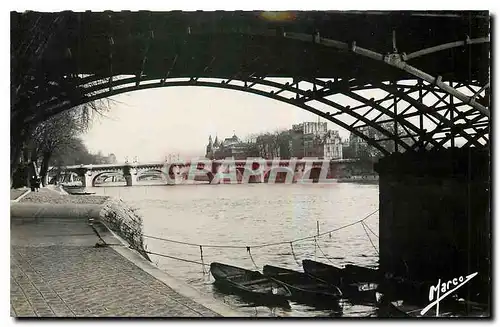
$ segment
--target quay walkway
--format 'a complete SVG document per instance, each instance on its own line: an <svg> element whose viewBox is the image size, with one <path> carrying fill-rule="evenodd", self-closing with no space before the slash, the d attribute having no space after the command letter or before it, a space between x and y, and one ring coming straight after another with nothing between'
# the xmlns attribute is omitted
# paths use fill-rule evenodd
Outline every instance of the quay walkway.
<svg viewBox="0 0 500 327"><path fill-rule="evenodd" d="M207 317L238 316L231 308L177 280L162 271L130 249L101 224L93 223L97 230L108 246L95 246L99 242L99 238L86 219L75 215L76 204L67 204L68 208L73 208L72 217L47 217L55 205L48 203L28 204L32 206L44 206L44 215L40 217L41 210L23 210L23 201L11 204L11 278L10 291L11 303L10 312L13 317ZM47 197L52 191L43 188L40 192L28 194L32 200Z"/></svg>

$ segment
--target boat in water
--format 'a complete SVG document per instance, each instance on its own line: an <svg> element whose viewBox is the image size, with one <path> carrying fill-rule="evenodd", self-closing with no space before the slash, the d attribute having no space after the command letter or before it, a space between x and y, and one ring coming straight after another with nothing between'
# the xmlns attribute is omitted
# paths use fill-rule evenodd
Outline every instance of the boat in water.
<svg viewBox="0 0 500 327"><path fill-rule="evenodd" d="M343 269L344 277L349 279L354 282L366 282L379 283L381 280L381 276L379 271L375 269L368 268L355 265L347 264Z"/></svg>
<svg viewBox="0 0 500 327"><path fill-rule="evenodd" d="M233 292L248 301L257 304L272 306L282 306L289 307L288 299L292 298L292 293L286 286L268 278L258 271L254 271L217 262L213 262L210 266L210 271L215 280L216 286L223 291L228 291Z"/></svg>
<svg viewBox="0 0 500 327"><path fill-rule="evenodd" d="M340 311L342 310L338 300L342 298L342 291L336 286L302 272L269 265L265 265L263 269L263 274L273 280L287 288L291 291L292 295L291 299L297 302L311 305L316 307L331 308Z"/></svg>
<svg viewBox="0 0 500 327"><path fill-rule="evenodd" d="M335 285L339 285L343 284L343 273L342 269L334 266L311 260L306 259L302 261L302 265L305 273L306 273L319 279L327 281L327 282Z"/></svg>
<svg viewBox="0 0 500 327"><path fill-rule="evenodd" d="M378 288L378 276L379 274L377 270L351 265L346 266L346 268L341 268L308 259L302 261L304 272L310 275L334 285L338 285L345 297L352 301L371 302L375 302L375 293Z"/></svg>

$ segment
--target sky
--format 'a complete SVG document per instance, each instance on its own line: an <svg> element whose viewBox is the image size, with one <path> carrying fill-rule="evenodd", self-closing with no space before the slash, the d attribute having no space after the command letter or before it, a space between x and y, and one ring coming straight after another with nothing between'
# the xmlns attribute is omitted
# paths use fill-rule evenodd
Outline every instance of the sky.
<svg viewBox="0 0 500 327"><path fill-rule="evenodd" d="M192 86L185 87L157 88L130 92L112 97L111 109L104 117L96 116L90 129L82 138L91 152L101 151L105 155L113 152L119 161L125 161L125 157L131 159L137 156L140 162L164 160L170 154L184 158L204 156L209 134L214 140L216 135L221 139L232 136L234 132L241 140L253 133L272 132L278 129L288 129L294 124L306 121L318 121L318 116L297 107L268 98L239 91ZM349 133L328 121L328 127L340 132L342 138L347 138Z"/></svg>

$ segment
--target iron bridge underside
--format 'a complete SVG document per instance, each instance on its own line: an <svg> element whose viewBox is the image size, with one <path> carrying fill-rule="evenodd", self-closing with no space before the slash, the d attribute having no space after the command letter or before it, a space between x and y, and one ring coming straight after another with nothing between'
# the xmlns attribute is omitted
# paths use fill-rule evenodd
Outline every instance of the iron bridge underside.
<svg viewBox="0 0 500 327"><path fill-rule="evenodd" d="M18 86L15 90L45 81L46 88L35 88L30 99L13 96L12 116L33 123L75 107L130 91L173 86L191 86L214 87L253 93L286 103L314 113L357 135L384 154L452 146L484 147L489 145L489 79L490 47L488 14L483 12L399 13L291 12L286 20L267 20L262 12L229 12L193 13L173 12L37 13L32 12L23 14L11 13L13 83ZM51 31L41 56L34 61L28 40L47 30ZM19 112L27 106L35 108L32 114L24 117Z"/></svg>

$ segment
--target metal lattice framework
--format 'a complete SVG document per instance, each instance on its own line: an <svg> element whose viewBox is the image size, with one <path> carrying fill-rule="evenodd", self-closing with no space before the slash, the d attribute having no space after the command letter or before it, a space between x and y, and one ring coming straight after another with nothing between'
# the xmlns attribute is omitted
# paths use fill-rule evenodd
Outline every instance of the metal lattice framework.
<svg viewBox="0 0 500 327"><path fill-rule="evenodd" d="M185 51L185 43L174 56L164 54L164 60L160 62L152 53L158 46L157 31L150 24L140 36L140 47L126 72L116 68L120 61L116 59L122 49L136 45L138 36L115 36L109 28L103 37L109 41L105 50L108 68L95 73L78 69L65 77L80 88L81 96L76 99L58 97L40 104L40 117L47 117L82 104L137 90L163 87L184 86L214 87L251 93L283 102L319 115L356 135L383 153L411 151L449 146L460 147L484 147L489 145L490 110L489 105L489 78L458 78L448 71L445 76L431 74L418 67L420 63L429 66L423 59L440 56L436 63L442 63L449 51L468 51L470 57L474 47L489 48L490 39L488 35L472 38L466 35L462 40L450 40L444 43L418 49L407 54L397 50L395 32L392 38L393 52L383 53L363 47L355 42L345 42L322 36L317 32L312 34L288 32L283 29L261 30L217 30L217 35L235 39L243 37L265 39L268 44L285 44L293 49L304 49L302 57L314 70L307 74L295 73L288 76L278 73L289 68L279 67L284 54L272 49L261 41L256 47L259 55L250 60L243 60L236 71L229 75L215 67L220 59L214 49ZM322 62L316 62L317 53L337 55L348 63L355 62L357 66L351 68L352 73L341 73L329 77L320 71ZM189 27L184 36L176 35L174 39L194 43L192 35L210 36L213 31L198 30ZM363 74L357 73L364 65L368 67Z"/></svg>
<svg viewBox="0 0 500 327"><path fill-rule="evenodd" d="M252 93L280 101L303 109L320 116L355 134L385 154L389 153L386 145L392 141L396 152L422 148L441 147L448 143L453 143L456 138L464 138L463 146L485 146L488 142L489 118L466 103L458 101L444 91L431 84L414 80L404 81L394 84L388 83L357 85L353 81L323 80L305 80L277 81L264 78L253 78L249 77L244 80L236 80L196 78L180 80L176 79L170 80L142 79L140 83L136 83L136 77L116 76L111 86L107 79L98 81L88 87L89 96L84 101L92 101L113 96L131 91L162 87L185 86L216 87ZM367 98L362 92L374 89L380 98ZM344 106L340 102L359 102L356 106ZM58 107L58 112L71 108L74 104ZM430 106L423 103L432 96L435 101ZM373 139L373 130L384 136L377 139ZM461 88L474 91L478 87L462 86ZM335 101L336 96L344 96L340 101ZM398 136L393 132L398 129Z"/></svg>

